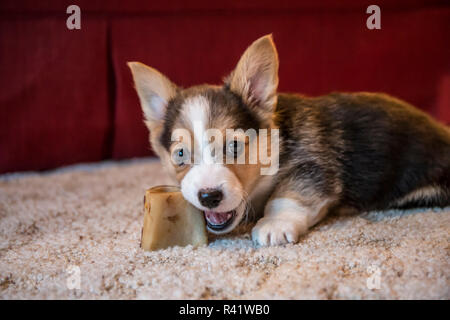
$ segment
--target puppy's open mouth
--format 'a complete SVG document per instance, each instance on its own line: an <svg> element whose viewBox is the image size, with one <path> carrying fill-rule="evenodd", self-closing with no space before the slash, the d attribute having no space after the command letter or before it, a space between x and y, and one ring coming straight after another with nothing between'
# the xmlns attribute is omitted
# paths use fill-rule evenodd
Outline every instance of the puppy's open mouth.
<svg viewBox="0 0 450 320"><path fill-rule="evenodd" d="M208 227L213 230L219 231L224 229L232 223L236 215L236 210L226 212L204 211L204 213Z"/></svg>

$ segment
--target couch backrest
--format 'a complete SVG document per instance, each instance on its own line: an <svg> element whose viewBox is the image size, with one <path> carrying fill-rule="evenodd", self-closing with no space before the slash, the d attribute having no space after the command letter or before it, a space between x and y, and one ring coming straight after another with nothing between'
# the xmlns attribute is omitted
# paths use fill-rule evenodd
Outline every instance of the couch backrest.
<svg viewBox="0 0 450 320"><path fill-rule="evenodd" d="M450 67L449 62L450 10L444 1L378 1L381 11L381 30L369 30L366 26L366 8L372 2L358 1L234 1L228 2L194 1L77 1L82 13L82 30L67 30L65 9L72 1L15 1L5 0L0 3L0 162L0 172L49 169L70 163L145 156L151 155L147 131L143 124L139 105L126 61L141 61L156 68L180 85L185 86L202 83L220 83L223 76L232 70L242 52L253 40L267 33L273 33L280 57L280 90L316 95L337 91L383 91L406 100L445 122L450 123Z"/></svg>

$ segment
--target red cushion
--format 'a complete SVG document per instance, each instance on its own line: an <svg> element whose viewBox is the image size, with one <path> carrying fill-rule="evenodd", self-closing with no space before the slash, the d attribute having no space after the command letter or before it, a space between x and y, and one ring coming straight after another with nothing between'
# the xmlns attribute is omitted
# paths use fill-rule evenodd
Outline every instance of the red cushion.
<svg viewBox="0 0 450 320"><path fill-rule="evenodd" d="M101 160L108 156L110 121L110 112L108 102L108 82L106 22L97 20L84 19L82 27L89 32L69 31L61 19L49 17L35 18L22 17L0 20L0 172L23 170L47 169L70 163Z"/></svg>

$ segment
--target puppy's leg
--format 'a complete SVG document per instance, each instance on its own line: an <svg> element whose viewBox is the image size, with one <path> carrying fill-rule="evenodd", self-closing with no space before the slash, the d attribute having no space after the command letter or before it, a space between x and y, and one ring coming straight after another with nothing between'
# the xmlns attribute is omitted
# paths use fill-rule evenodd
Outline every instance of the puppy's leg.
<svg viewBox="0 0 450 320"><path fill-rule="evenodd" d="M310 190L303 196L301 192L289 190L285 185L275 191L273 195L266 205L264 213L264 217L259 220L252 231L252 238L254 242L260 245L278 245L297 242L300 235L306 233L309 228L321 220L326 214L329 208L335 201L335 197L324 196Z"/></svg>

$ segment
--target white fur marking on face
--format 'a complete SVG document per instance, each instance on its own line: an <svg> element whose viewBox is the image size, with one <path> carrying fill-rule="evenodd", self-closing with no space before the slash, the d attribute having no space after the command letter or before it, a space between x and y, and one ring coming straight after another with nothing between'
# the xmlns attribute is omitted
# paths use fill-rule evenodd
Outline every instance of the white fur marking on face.
<svg viewBox="0 0 450 320"><path fill-rule="evenodd" d="M226 212L236 209L242 201L243 188L240 182L231 170L222 165L217 165L203 164L201 165L194 165L185 176L181 182L181 190L184 197L195 206L202 210L211 210L201 205L198 198L198 193L200 189L214 188L218 188L222 190L224 197L222 201L218 207L213 209L215 212Z"/></svg>
<svg viewBox="0 0 450 320"><path fill-rule="evenodd" d="M207 133L210 123L210 106L206 97L200 95L186 99L183 104L181 114L183 118L188 124L194 135L194 163L206 163L210 164L214 163L214 159L212 157L212 151L208 141L206 140L208 136Z"/></svg>
<svg viewBox="0 0 450 320"><path fill-rule="evenodd" d="M211 231L215 233L225 233L234 228L236 224L240 221L245 210L245 204L243 204L243 188L240 182L233 172L220 163L216 163L212 150L213 146L209 141L210 134L214 134L209 127L210 125L210 106L206 97L200 95L188 99L183 103L182 108L181 115L192 131L194 135L194 165L183 178L181 182L181 190L185 199L201 210L211 210L202 206L198 198L198 194L201 189L219 189L223 192L224 196L219 206L212 209L217 212L227 212L232 210L236 210L236 219L234 223L226 229L219 231ZM219 148L222 152L223 147Z"/></svg>
<svg viewBox="0 0 450 320"><path fill-rule="evenodd" d="M181 115L184 120L189 123L191 131L197 129L197 132L194 132L194 136L195 142L199 144L203 142L203 137L206 130L208 128L210 115L210 106L208 100L203 96L200 95L186 99L181 108L182 108Z"/></svg>

